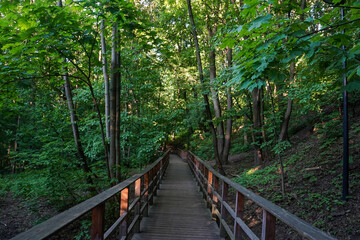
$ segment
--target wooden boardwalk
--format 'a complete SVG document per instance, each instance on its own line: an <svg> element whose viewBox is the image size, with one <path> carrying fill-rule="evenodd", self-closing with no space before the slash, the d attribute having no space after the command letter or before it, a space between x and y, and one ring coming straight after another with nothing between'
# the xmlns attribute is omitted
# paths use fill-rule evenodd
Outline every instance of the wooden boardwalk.
<svg viewBox="0 0 360 240"><path fill-rule="evenodd" d="M135 234L132 239L135 240L148 240L155 239L159 240L164 239L169 240L200 239L204 240L209 239L221 239L219 233L219 229L215 221L211 221L210 211L206 208L205 203L188 166L186 162L176 155L171 154L170 157L170 162L162 183L157 195L154 199L154 203L149 210L149 216L144 218L141 222L140 233Z"/></svg>

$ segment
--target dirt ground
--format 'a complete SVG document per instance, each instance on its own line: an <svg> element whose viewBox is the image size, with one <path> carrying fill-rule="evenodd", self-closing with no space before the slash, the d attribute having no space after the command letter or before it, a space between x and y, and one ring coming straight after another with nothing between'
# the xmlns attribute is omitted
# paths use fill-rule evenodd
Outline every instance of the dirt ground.
<svg viewBox="0 0 360 240"><path fill-rule="evenodd" d="M14 196L9 193L4 198L0 198L0 240L9 239L26 230L30 228L40 222L52 216L57 214L56 210L47 205L45 201L40 201L33 205L26 205L24 200Z"/></svg>

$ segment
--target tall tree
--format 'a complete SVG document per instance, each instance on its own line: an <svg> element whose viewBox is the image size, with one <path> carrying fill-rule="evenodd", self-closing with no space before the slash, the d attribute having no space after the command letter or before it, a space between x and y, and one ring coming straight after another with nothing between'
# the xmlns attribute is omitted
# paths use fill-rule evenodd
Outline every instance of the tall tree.
<svg viewBox="0 0 360 240"><path fill-rule="evenodd" d="M78 124L78 118L75 109L72 96L71 83L68 76L68 71L67 67L62 68L64 72L63 74L64 86L67 102L68 108L70 112L71 124L73 132L74 139L78 155L81 160L82 164L81 164L84 172L89 174L90 170L87 161L82 144L80 136ZM61 0L57 2L58 7L63 7L62 2L62 0ZM65 57L64 62L65 66L66 65L68 60ZM91 183L92 181L90 177L88 177L88 182Z"/></svg>
<svg viewBox="0 0 360 240"><path fill-rule="evenodd" d="M252 91L252 97L253 105L252 103L253 108L252 110L253 114L253 118L254 144L254 165L258 165L261 164L263 159L261 146L262 142L263 142L261 128L262 130L261 113L261 109L260 111L261 105L261 90L259 87L255 87Z"/></svg>
<svg viewBox="0 0 360 240"><path fill-rule="evenodd" d="M205 114L212 136L213 141L213 146L215 158L219 171L221 174L225 174L220 157L218 147L216 131L214 125L212 121L212 116L208 97L205 86L204 79L203 69L201 60L200 49L198 41L196 26L194 20L191 3L191 0L187 0L188 11L189 17L191 24L196 53L196 56L199 74L200 82L202 89L202 93L205 106Z"/></svg>
<svg viewBox="0 0 360 240"><path fill-rule="evenodd" d="M104 35L105 27L105 19L102 19L101 24L101 35L100 33L101 41L101 53L103 68L104 85L105 89L105 116L106 134L106 138L108 138L109 140L110 134L110 127L109 123L110 109L110 102L109 83L108 69L107 63L106 44L106 40Z"/></svg>
<svg viewBox="0 0 360 240"><path fill-rule="evenodd" d="M110 171L110 175L112 179L119 179L120 176L117 169L119 168L120 148L120 86L121 82L120 67L119 37L118 25L117 22L113 22L112 33L111 63L111 70L110 109L110 159L109 163ZM118 173L118 175L115 174Z"/></svg>

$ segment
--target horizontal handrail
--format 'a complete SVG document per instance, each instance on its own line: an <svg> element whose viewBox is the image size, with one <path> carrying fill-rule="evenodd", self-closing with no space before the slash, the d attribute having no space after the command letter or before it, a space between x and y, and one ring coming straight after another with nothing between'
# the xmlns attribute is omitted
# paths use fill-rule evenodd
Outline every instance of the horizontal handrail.
<svg viewBox="0 0 360 240"><path fill-rule="evenodd" d="M331 236L294 215L284 209L265 199L219 173L191 152L186 152L179 150L178 154L186 158L191 169L196 179L199 184L204 196L212 210L213 214L218 217L220 224L220 233L223 238L226 234L231 239L242 239L242 235L246 234L251 239L259 239L243 221L244 207L244 197L252 201L263 209L262 232L261 239L275 239L275 231L276 219L278 219L298 232L302 236L306 238L315 240L330 239L334 240L335 238ZM228 187L232 187L236 195L235 210L230 205L228 199ZM233 217L234 223L232 230L225 220L229 216ZM219 210L217 204L221 205Z"/></svg>
<svg viewBox="0 0 360 240"><path fill-rule="evenodd" d="M91 239L106 239L120 224L120 231L121 237L125 237L133 231L138 232L142 215L147 217L147 206L152 204L155 195L169 162L170 149L152 164L140 173L136 174L111 188L63 212L32 228L27 231L20 234L10 240L26 240L43 239L52 235L92 210L92 226ZM104 234L105 202L120 193L120 216ZM135 196L133 201L129 204L129 188L134 185ZM133 210L134 212L134 219L129 225L127 222L128 213Z"/></svg>

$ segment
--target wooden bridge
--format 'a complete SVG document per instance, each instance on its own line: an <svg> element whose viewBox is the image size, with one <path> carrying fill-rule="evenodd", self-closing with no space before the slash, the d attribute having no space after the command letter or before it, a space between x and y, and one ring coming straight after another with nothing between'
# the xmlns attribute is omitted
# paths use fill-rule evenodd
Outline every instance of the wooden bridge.
<svg viewBox="0 0 360 240"><path fill-rule="evenodd" d="M92 214L91 239L131 239L138 240L165 239L170 240L185 239L283 239L276 236L276 220L279 220L305 238L317 240L334 238L270 202L221 175L193 154L189 152L178 151L176 156L167 151L164 155L141 173L137 174L115 186L89 199L13 238L13 240L25 240L44 239L56 235L68 225L90 213ZM254 202L262 212L262 227L261 236L257 236L244 221L245 204L247 200ZM105 220L106 207L110 201L119 202L118 218L109 224ZM106 230L105 225L109 225Z"/></svg>

